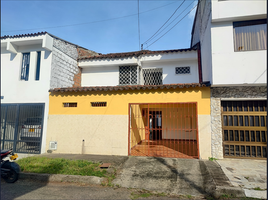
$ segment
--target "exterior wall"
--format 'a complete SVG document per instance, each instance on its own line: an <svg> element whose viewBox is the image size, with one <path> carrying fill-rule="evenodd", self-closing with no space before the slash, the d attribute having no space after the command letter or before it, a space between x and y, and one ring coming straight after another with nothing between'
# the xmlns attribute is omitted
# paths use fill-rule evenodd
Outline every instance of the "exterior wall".
<svg viewBox="0 0 268 200"><path fill-rule="evenodd" d="M89 86L114 86L119 85L119 67L117 66L111 66L107 67L97 67L83 68L82 71L82 79L81 83L82 87Z"/></svg>
<svg viewBox="0 0 268 200"><path fill-rule="evenodd" d="M72 45L61 40L57 39L54 38L53 43L53 51L51 69L52 67L51 74L50 89L56 88L67 87L73 87L75 83L74 78L75 75L79 74L80 70L78 66L77 67L77 62L78 54L76 46Z"/></svg>
<svg viewBox="0 0 268 200"><path fill-rule="evenodd" d="M208 81L212 82L212 64L211 43L211 1L207 0L207 1L202 0L199 6L196 13L196 17L195 23L193 28L191 46L195 46L199 41L200 43L201 55L202 71L203 81Z"/></svg>
<svg viewBox="0 0 268 200"><path fill-rule="evenodd" d="M156 90L113 91L101 92L78 92L52 93L50 96L50 108L48 128L47 143L46 149L48 150L50 141L58 141L58 149L53 153L81 153L82 144L82 140L85 140L84 147L84 154L91 154L122 155L128 155L128 117L129 103L140 103L197 102L198 118L203 124L198 123L199 135L199 139L207 142L199 143L200 147L200 157L206 159L210 156L206 149L209 144L210 148L210 140L206 139L210 137L209 127L203 126L210 124L210 88L197 88L170 89ZM91 107L90 102L101 102L103 101L107 102L107 107ZM77 107L62 107L65 102L77 102Z"/></svg>
<svg viewBox="0 0 268 200"><path fill-rule="evenodd" d="M266 50L252 51L235 52L234 49L233 26L232 22L221 22L217 23L212 23L211 33L212 47L212 62L213 68L212 72L213 76L212 82L212 86L229 85L241 85L245 84L258 85L266 85L267 79L266 75L267 59L266 55L267 51Z"/></svg>
<svg viewBox="0 0 268 200"><path fill-rule="evenodd" d="M197 83L198 81L198 65L197 60L190 60L188 61L179 61L163 62L149 63L145 63L142 65L142 69L155 68L162 68L163 70L163 84L168 84L187 83ZM188 67L186 66L190 66L190 74L175 74L175 68L178 67Z"/></svg>
<svg viewBox="0 0 268 200"><path fill-rule="evenodd" d="M1 95L5 98L1 99L1 103L45 103L45 105L43 131L42 147L41 152L44 153L45 149L47 127L48 109L49 97L48 93L50 80L52 52L45 50L39 45L26 46L17 48L18 54L11 53L5 50L5 48L1 48ZM22 61L22 52L30 52L30 62L29 77L28 81L20 80L20 76ZM40 75L40 79L36 82L35 78L37 55L36 51L41 51Z"/></svg>
<svg viewBox="0 0 268 200"><path fill-rule="evenodd" d="M267 1L258 0L250 1L252 0L239 1L235 0L217 1L211 0L212 2L212 21L223 21L237 19L241 18L245 19L249 17L251 20L253 15L255 17L258 19L261 16L267 13Z"/></svg>
<svg viewBox="0 0 268 200"><path fill-rule="evenodd" d="M154 68L163 68L163 84L191 83L199 83L198 70L197 51L193 51L189 52L171 53L160 55L153 55L149 56L145 55L140 58L109 59L83 61L79 62L79 65L82 69L82 87L93 86L115 86L119 85L119 66L139 66L143 69ZM191 74L175 74L175 67L184 67L186 66L190 66ZM137 84L142 84L142 80L141 82Z"/></svg>
<svg viewBox="0 0 268 200"><path fill-rule="evenodd" d="M266 99L267 97L267 88L266 86L260 87L254 86L256 87L245 87L239 86L241 87L219 87L211 88L211 142L212 156L215 158L222 159L223 157L223 151L222 140L223 142L222 133L222 129L221 108L221 101L226 99L231 100L243 100Z"/></svg>

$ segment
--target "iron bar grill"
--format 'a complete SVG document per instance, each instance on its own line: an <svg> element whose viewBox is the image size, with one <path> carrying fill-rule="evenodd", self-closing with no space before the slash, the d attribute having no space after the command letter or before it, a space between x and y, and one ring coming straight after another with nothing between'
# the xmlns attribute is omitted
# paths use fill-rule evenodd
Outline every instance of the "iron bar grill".
<svg viewBox="0 0 268 200"><path fill-rule="evenodd" d="M129 105L129 155L136 156L168 157L177 158L199 158L198 142L197 103L133 103Z"/></svg>
<svg viewBox="0 0 268 200"><path fill-rule="evenodd" d="M267 115L267 105L266 101L222 101L222 116L223 138L223 147L224 157L231 158L247 158L262 159L266 159L267 155L267 127L266 123Z"/></svg>

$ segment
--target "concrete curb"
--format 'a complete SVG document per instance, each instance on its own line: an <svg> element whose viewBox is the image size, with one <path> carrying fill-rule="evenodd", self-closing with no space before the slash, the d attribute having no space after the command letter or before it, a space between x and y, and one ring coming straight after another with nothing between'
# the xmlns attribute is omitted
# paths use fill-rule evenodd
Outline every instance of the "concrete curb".
<svg viewBox="0 0 268 200"><path fill-rule="evenodd" d="M102 178L94 176L89 176L71 175L53 174L46 174L28 173L20 173L20 175L19 179L32 180L36 180L44 182L61 182L80 183L95 184L99 185L104 181L107 179L103 178Z"/></svg>
<svg viewBox="0 0 268 200"><path fill-rule="evenodd" d="M246 197L245 193L243 189L239 187L234 187L224 173L221 168L216 162L212 161L204 161L200 160L200 164L201 172L203 173L204 181L204 188L206 192L210 195L215 198L218 198L222 196L222 195L226 195L238 197Z"/></svg>

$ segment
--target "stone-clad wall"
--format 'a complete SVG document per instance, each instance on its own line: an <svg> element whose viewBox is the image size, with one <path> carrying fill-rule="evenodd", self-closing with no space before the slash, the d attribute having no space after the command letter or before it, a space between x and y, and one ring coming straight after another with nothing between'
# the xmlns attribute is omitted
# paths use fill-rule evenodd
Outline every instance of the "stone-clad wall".
<svg viewBox="0 0 268 200"><path fill-rule="evenodd" d="M241 86L237 87L216 87L211 88L211 138L212 150L211 148L212 153L212 157L221 159L223 158L222 133L221 109L221 99L224 98L230 98L230 100L243 99L248 98L248 100L267 98L267 87L265 86Z"/></svg>
<svg viewBox="0 0 268 200"><path fill-rule="evenodd" d="M77 65L77 62L78 54L76 46L55 38L53 40L53 45L51 74L50 87L51 89L55 88L68 87L73 87L74 83L74 76L80 72L80 70Z"/></svg>

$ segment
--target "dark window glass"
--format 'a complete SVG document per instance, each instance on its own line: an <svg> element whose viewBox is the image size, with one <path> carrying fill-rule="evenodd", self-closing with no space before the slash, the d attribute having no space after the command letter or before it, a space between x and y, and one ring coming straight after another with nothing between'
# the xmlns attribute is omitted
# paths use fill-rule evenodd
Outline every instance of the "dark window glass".
<svg viewBox="0 0 268 200"><path fill-rule="evenodd" d="M233 131L231 129L229 132L230 141L234 141Z"/></svg>
<svg viewBox="0 0 268 200"><path fill-rule="evenodd" d="M249 126L249 121L248 123L249 119L248 116L245 116L244 119L245 126Z"/></svg>
<svg viewBox="0 0 268 200"><path fill-rule="evenodd" d="M257 157L261 157L261 147L259 145L257 148Z"/></svg>
<svg viewBox="0 0 268 200"><path fill-rule="evenodd" d="M254 126L254 116L250 116L250 126Z"/></svg>
<svg viewBox="0 0 268 200"><path fill-rule="evenodd" d="M245 135L247 143L249 140L250 142L249 132L250 131L245 131Z"/></svg>
<svg viewBox="0 0 268 200"><path fill-rule="evenodd" d="M260 126L259 123L259 116L255 116L255 126Z"/></svg>
<svg viewBox="0 0 268 200"><path fill-rule="evenodd" d="M251 142L255 142L255 132L253 131L251 131Z"/></svg>
<svg viewBox="0 0 268 200"><path fill-rule="evenodd" d="M238 116L234 116L234 126L238 126Z"/></svg>
<svg viewBox="0 0 268 200"><path fill-rule="evenodd" d="M228 141L228 131L226 130L224 130L224 140L227 141Z"/></svg>
<svg viewBox="0 0 268 200"><path fill-rule="evenodd" d="M235 141L239 141L239 133L236 129L235 132Z"/></svg>
<svg viewBox="0 0 268 200"><path fill-rule="evenodd" d="M224 126L228 126L227 117L228 116L223 116Z"/></svg>
<svg viewBox="0 0 268 200"><path fill-rule="evenodd" d="M250 146L246 146L246 156L249 157L250 157Z"/></svg>
<svg viewBox="0 0 268 200"><path fill-rule="evenodd" d="M244 131L240 131L240 141L244 141Z"/></svg>
<svg viewBox="0 0 268 200"><path fill-rule="evenodd" d="M244 126L243 121L243 116L239 116L239 126Z"/></svg>
<svg viewBox="0 0 268 200"><path fill-rule="evenodd" d="M256 131L256 142L260 142L261 138L260 140L260 131Z"/></svg>
<svg viewBox="0 0 268 200"><path fill-rule="evenodd" d="M263 157L265 157L266 159L267 155L267 148L266 147L262 147L263 149Z"/></svg>
<svg viewBox="0 0 268 200"><path fill-rule="evenodd" d="M233 126L233 117L232 116L228 116L229 120L228 121L229 123L228 124L229 126Z"/></svg>
<svg viewBox="0 0 268 200"><path fill-rule="evenodd" d="M261 116L261 126L264 127L265 125L265 117L263 116Z"/></svg>
<svg viewBox="0 0 268 200"><path fill-rule="evenodd" d="M233 111L237 111L237 102L233 102Z"/></svg>
<svg viewBox="0 0 268 200"><path fill-rule="evenodd" d="M29 76L29 72L30 58L30 53L23 53L22 63L21 72L21 80L29 81L28 80Z"/></svg>
<svg viewBox="0 0 268 200"><path fill-rule="evenodd" d="M241 146L241 156L245 156L245 146Z"/></svg>
<svg viewBox="0 0 268 200"><path fill-rule="evenodd" d="M235 152L236 156L240 156L239 146L237 144L235 147L236 154Z"/></svg>
<svg viewBox="0 0 268 200"><path fill-rule="evenodd" d="M238 106L238 110L241 111L242 111L242 102L237 102Z"/></svg>
<svg viewBox="0 0 268 200"><path fill-rule="evenodd" d="M255 146L251 146L252 153L252 157L256 157L256 147Z"/></svg>
<svg viewBox="0 0 268 200"><path fill-rule="evenodd" d="M37 52L37 57L36 72L36 76L35 80L39 80L40 76L40 71L41 57L41 52L39 52L41 51Z"/></svg>
<svg viewBox="0 0 268 200"><path fill-rule="evenodd" d="M266 132L265 131L261 131L262 138L262 142L266 142Z"/></svg>
<svg viewBox="0 0 268 200"><path fill-rule="evenodd" d="M225 145L224 148L224 152L225 156L229 156L229 145Z"/></svg>

